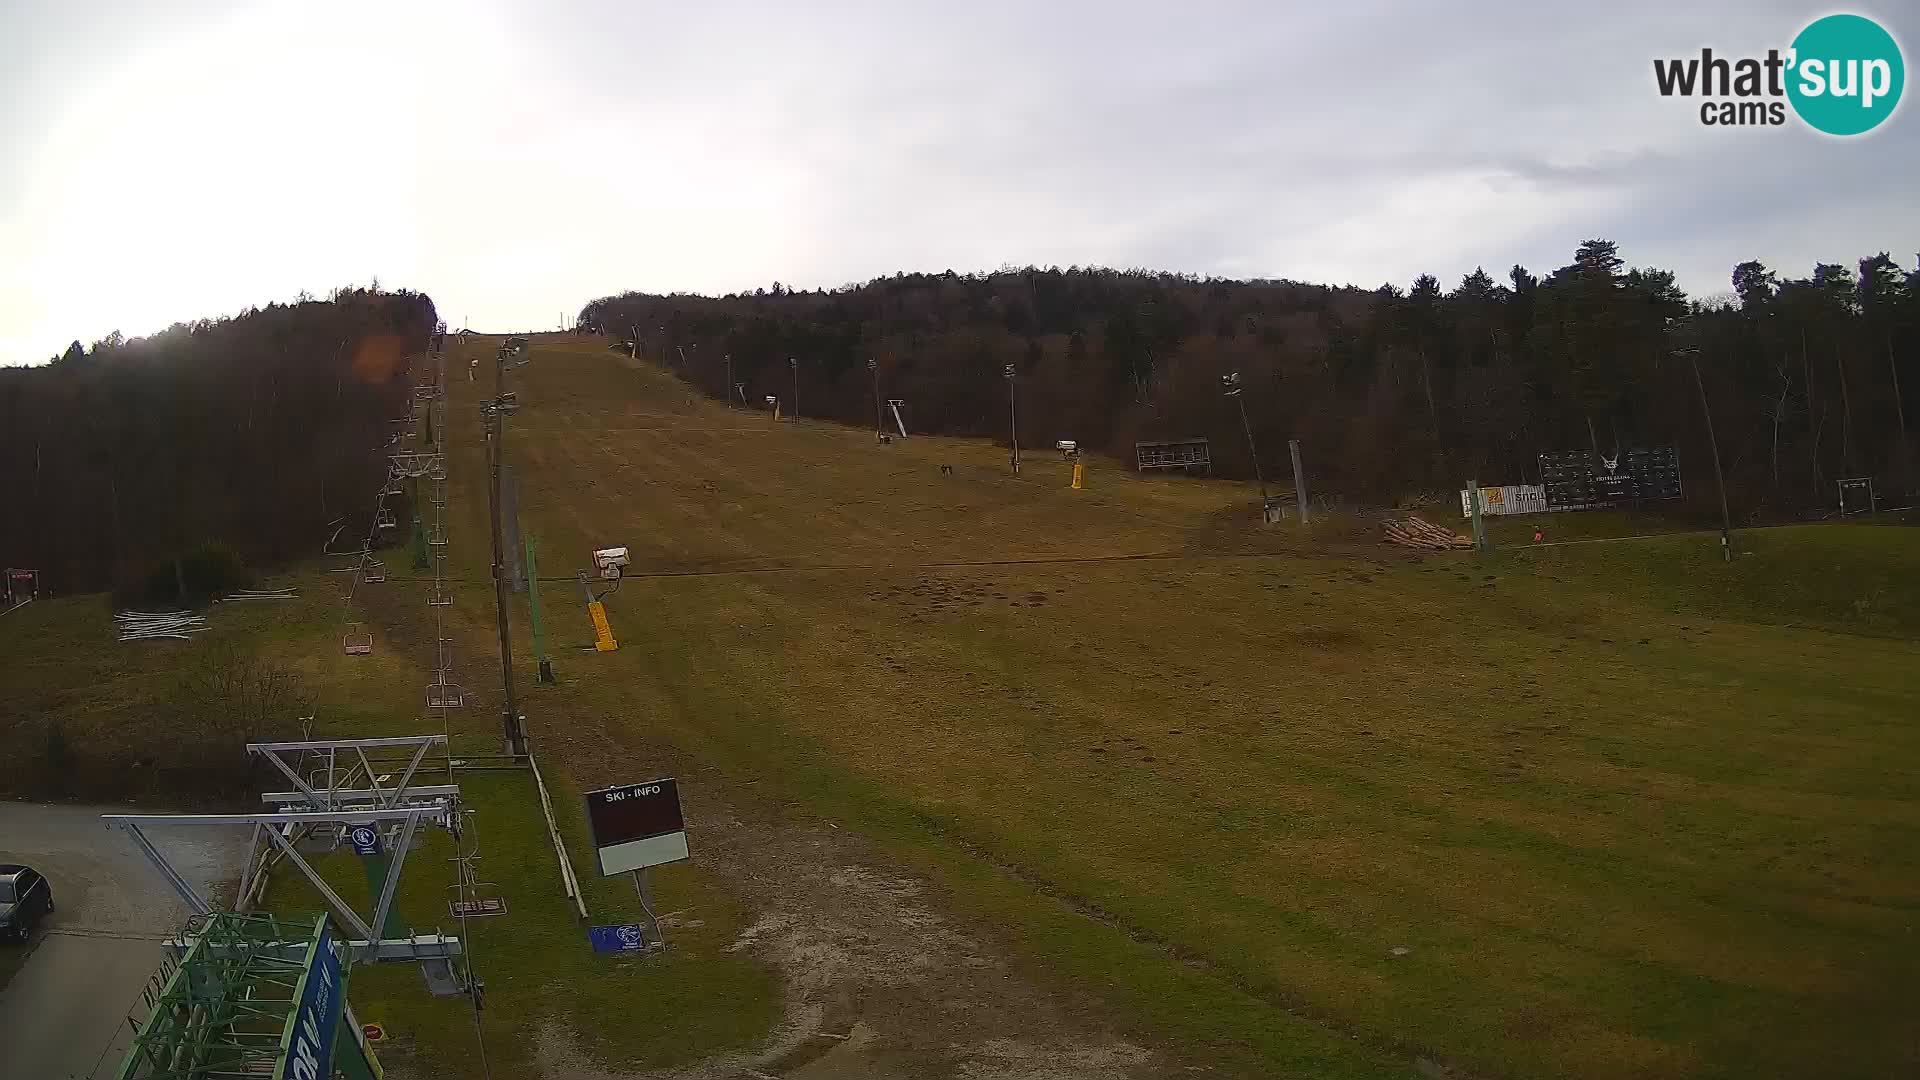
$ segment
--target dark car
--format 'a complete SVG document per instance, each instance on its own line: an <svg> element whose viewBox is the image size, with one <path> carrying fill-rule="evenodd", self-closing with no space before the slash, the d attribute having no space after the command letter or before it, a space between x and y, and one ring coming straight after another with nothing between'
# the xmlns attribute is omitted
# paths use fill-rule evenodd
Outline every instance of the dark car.
<svg viewBox="0 0 1920 1080"><path fill-rule="evenodd" d="M20 864L0 864L0 941L25 941L34 923L55 909L50 886L45 878L30 868Z"/></svg>

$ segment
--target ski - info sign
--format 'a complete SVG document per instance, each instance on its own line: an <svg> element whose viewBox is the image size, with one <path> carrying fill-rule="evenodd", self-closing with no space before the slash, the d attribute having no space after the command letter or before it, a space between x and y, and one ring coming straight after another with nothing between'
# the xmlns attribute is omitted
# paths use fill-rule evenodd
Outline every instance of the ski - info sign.
<svg viewBox="0 0 1920 1080"><path fill-rule="evenodd" d="M689 855L683 818L674 778L665 778L648 782L611 787L588 792L585 797L589 822L602 876L609 876L688 859Z"/></svg>

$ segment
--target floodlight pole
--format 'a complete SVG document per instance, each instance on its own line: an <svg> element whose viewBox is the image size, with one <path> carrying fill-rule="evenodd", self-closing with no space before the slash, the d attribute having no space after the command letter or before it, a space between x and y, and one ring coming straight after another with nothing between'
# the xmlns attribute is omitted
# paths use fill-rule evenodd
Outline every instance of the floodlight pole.
<svg viewBox="0 0 1920 1080"><path fill-rule="evenodd" d="M505 355L502 350L496 354L495 399L483 406L486 423L489 476L489 510L491 523L492 564L496 602L496 619L503 679L503 730L507 753L516 758L525 758L529 752L521 725L514 685L508 591L508 575L503 552L503 518L501 502L501 467L503 456L504 414L511 404L504 390Z"/></svg>
<svg viewBox="0 0 1920 1080"><path fill-rule="evenodd" d="M871 358L866 362L873 379L873 394L876 412L876 424L875 431L877 444L882 440L883 417L877 359Z"/></svg>
<svg viewBox="0 0 1920 1080"><path fill-rule="evenodd" d="M1309 523L1309 505L1307 485L1305 481L1298 439L1289 439L1289 448L1295 485L1299 519L1302 524Z"/></svg>
<svg viewBox="0 0 1920 1080"><path fill-rule="evenodd" d="M723 397L728 403L730 408L734 407L733 383L730 352L723 356L725 364L725 383L723 387Z"/></svg>
<svg viewBox="0 0 1920 1080"><path fill-rule="evenodd" d="M1260 492L1263 521L1266 520L1268 496L1254 438L1242 396L1242 387L1238 371L1221 377L1226 395L1234 400L1238 408Z"/></svg>
<svg viewBox="0 0 1920 1080"><path fill-rule="evenodd" d="M1704 412L1714 464L1722 518L1721 545L1723 561L1731 563L1733 556L1730 538L1731 531L1730 518L1721 464L1710 406L1697 360L1699 346L1690 346L1676 351L1688 356Z"/></svg>
<svg viewBox="0 0 1920 1080"><path fill-rule="evenodd" d="M1017 430L1016 390L1017 384L1015 367L1011 362L1004 366L1004 374L1009 387L1010 449L1010 462L1011 472L1016 478L1019 474L1021 464Z"/></svg>
<svg viewBox="0 0 1920 1080"><path fill-rule="evenodd" d="M789 357L789 363L792 374L793 394L793 416L797 419L801 414L798 378L798 365L797 358Z"/></svg>

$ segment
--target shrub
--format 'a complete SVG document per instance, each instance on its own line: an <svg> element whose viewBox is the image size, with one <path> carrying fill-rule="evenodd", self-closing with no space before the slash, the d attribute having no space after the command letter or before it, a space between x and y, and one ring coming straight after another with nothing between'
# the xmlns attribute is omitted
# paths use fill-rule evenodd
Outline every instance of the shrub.
<svg viewBox="0 0 1920 1080"><path fill-rule="evenodd" d="M154 564L140 580L115 590L113 598L115 605L122 608L190 609L204 607L215 598L252 585L254 579L234 550L216 542L209 542Z"/></svg>
<svg viewBox="0 0 1920 1080"><path fill-rule="evenodd" d="M213 797L243 797L252 793L255 766L246 750L246 743L290 739L299 733L299 718L311 710L295 674L241 647L220 644L184 672L162 705L168 729L177 734L173 750L165 762L155 762L156 781L172 789L195 788Z"/></svg>

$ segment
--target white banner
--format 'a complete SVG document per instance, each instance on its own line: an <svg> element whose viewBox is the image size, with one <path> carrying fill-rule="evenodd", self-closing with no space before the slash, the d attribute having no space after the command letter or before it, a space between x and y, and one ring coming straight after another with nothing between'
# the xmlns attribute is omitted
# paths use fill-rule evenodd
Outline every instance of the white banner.
<svg viewBox="0 0 1920 1080"><path fill-rule="evenodd" d="M1512 515L1547 512L1546 491L1544 485L1507 485L1480 488L1481 511L1485 515ZM1470 489L1461 489L1460 496L1463 518L1471 518Z"/></svg>

